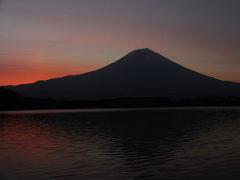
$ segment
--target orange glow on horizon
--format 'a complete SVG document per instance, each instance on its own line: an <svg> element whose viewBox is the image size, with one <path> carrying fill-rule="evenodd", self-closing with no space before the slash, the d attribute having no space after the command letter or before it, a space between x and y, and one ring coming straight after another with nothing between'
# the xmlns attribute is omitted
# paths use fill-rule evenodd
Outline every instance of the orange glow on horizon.
<svg viewBox="0 0 240 180"><path fill-rule="evenodd" d="M92 69L93 68L88 68L86 69L80 69L77 74L77 72L69 73L47 72L37 71L33 70L25 72L20 70L13 70L8 72L8 74L1 76L0 82L0 86L14 85L18 85L23 84L33 83L40 80L46 80L55 78L62 77L69 75L75 75L80 74L91 71Z"/></svg>
<svg viewBox="0 0 240 180"><path fill-rule="evenodd" d="M34 63L30 62L32 63L27 63L19 65L14 66L10 65L10 67L0 67L0 86L15 85L30 83L33 83L40 80L47 80L49 79L61 77L69 75L75 75L80 74L94 70L98 68L98 67L76 64L78 65L68 64L62 64L35 62Z"/></svg>

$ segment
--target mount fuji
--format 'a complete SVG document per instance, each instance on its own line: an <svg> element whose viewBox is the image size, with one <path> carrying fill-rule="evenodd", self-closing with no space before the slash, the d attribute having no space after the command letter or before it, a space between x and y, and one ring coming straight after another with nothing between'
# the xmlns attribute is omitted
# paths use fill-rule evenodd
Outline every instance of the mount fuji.
<svg viewBox="0 0 240 180"><path fill-rule="evenodd" d="M8 86L7 88L21 95L29 97L54 99L69 100L95 100L121 98L131 97L135 98L140 97L158 97L181 98L195 97L218 96L240 96L240 84L231 82L223 81L199 73L184 67L151 50L146 48L147 49L139 49L131 52L117 61L100 69L90 72L78 75L65 76L65 77L36 82L31 84L26 84L15 86Z"/></svg>

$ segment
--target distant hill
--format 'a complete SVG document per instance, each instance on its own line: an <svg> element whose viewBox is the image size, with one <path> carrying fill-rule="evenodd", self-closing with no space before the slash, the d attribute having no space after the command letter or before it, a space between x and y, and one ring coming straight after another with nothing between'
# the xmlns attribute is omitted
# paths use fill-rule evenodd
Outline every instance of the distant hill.
<svg viewBox="0 0 240 180"><path fill-rule="evenodd" d="M1 87L0 88L0 97L1 101L10 100L14 100L21 97L21 96L16 93L13 92L5 88Z"/></svg>
<svg viewBox="0 0 240 180"><path fill-rule="evenodd" d="M21 103L22 100L22 97L19 95L11 91L6 89L7 88L0 87L0 110L3 109L15 107L20 105L19 104Z"/></svg>
<svg viewBox="0 0 240 180"><path fill-rule="evenodd" d="M240 96L240 84L231 82L222 81L196 72L184 67L149 49L139 49L131 52L119 60L109 65L98 70L78 75L59 78L43 81L39 81L35 83L15 86L8 86L7 88L24 96L40 98L71 100L95 100L121 98L156 97L183 98L214 96Z"/></svg>

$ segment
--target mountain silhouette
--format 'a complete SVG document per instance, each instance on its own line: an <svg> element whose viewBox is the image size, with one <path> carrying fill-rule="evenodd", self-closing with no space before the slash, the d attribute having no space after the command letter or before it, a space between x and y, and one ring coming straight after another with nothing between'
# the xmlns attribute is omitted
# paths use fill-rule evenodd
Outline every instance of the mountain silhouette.
<svg viewBox="0 0 240 180"><path fill-rule="evenodd" d="M0 97L1 101L6 100L10 100L18 98L22 97L16 93L13 92L5 88L1 87L0 88Z"/></svg>
<svg viewBox="0 0 240 180"><path fill-rule="evenodd" d="M15 86L8 86L7 88L24 96L40 98L58 99L67 100L95 100L119 98L130 97L159 97L182 98L192 97L215 96L240 96L240 84L231 82L223 81L207 76L191 70L180 65L153 51L147 48L143 49L134 50L119 60L100 69L79 75L66 76L61 78L52 79L44 81L39 81L32 84L26 84Z"/></svg>
<svg viewBox="0 0 240 180"><path fill-rule="evenodd" d="M0 110L2 110L4 108L12 107L18 105L19 105L19 103L22 99L23 98L19 95L5 88L1 87L0 88Z"/></svg>

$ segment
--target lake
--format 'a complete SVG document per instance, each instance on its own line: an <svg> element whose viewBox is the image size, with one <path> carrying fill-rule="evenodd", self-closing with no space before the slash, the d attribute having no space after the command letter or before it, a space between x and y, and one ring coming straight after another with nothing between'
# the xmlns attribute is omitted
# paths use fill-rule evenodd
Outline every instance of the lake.
<svg viewBox="0 0 240 180"><path fill-rule="evenodd" d="M136 179L147 180L172 179L240 179L240 108L203 108L165 108L131 109L55 110L4 112L0 113L0 180L59 179L104 180L132 180Z"/></svg>

